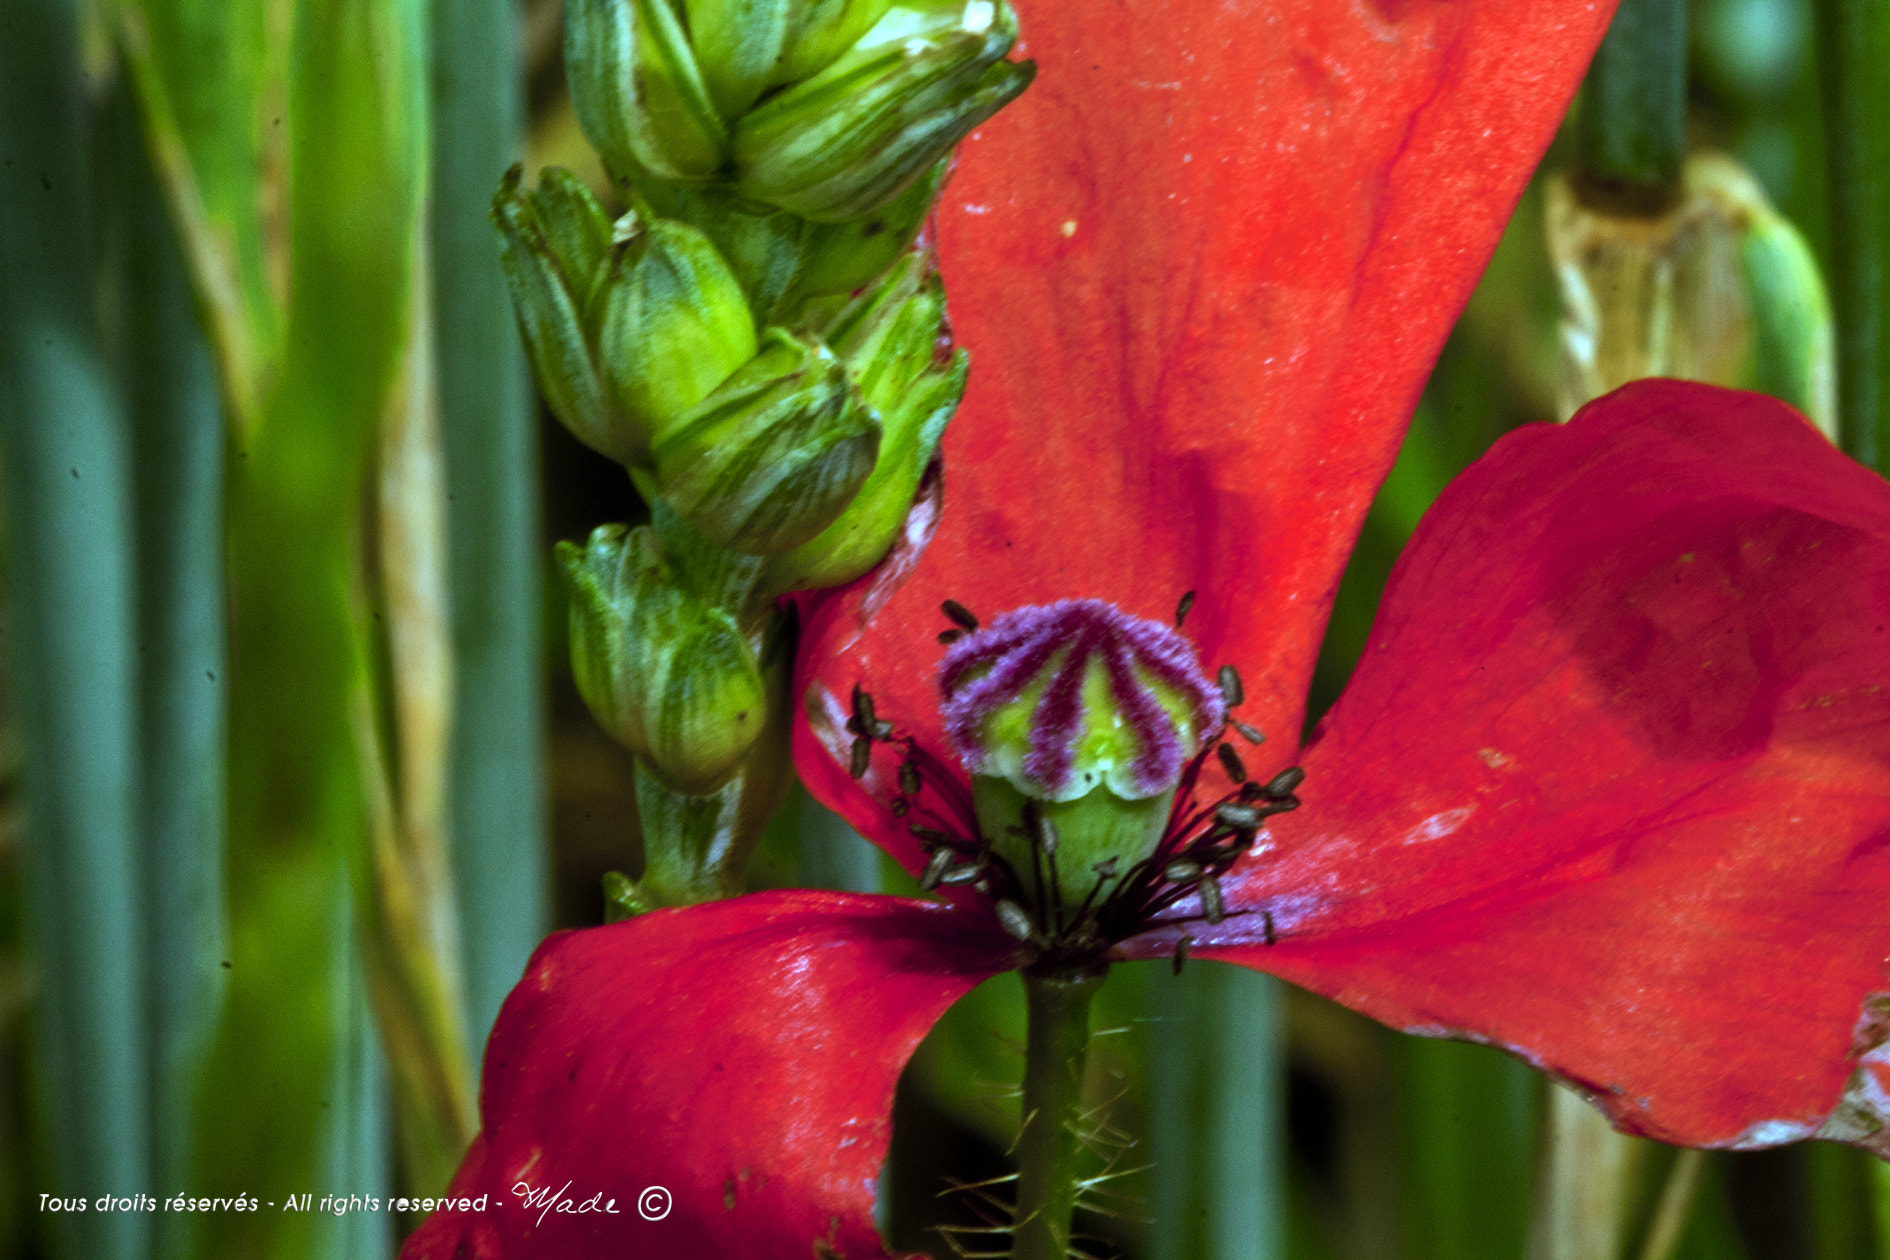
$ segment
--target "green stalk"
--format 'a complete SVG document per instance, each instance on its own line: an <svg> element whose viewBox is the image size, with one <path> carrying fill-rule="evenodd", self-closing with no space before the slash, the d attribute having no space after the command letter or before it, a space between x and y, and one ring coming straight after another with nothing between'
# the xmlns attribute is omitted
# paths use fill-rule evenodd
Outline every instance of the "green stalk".
<svg viewBox="0 0 1890 1260"><path fill-rule="evenodd" d="M1186 967L1180 976L1150 975L1148 1042L1150 1087L1149 1158L1153 1165L1151 1248L1156 1256L1185 1256L1203 1260L1261 1260L1283 1254L1285 1235L1282 1099L1284 1095L1283 1003L1278 981L1243 968L1206 962Z"/></svg>
<svg viewBox="0 0 1890 1260"><path fill-rule="evenodd" d="M138 636L141 670L141 822L151 1014L152 1185L172 1194L193 1186L199 1137L196 1110L225 997L229 934L224 902L226 700L230 681L225 651L222 526L224 433L215 365L197 318L182 258L147 159L134 138L127 142L125 356L126 399L132 418L138 554ZM164 1213L155 1218L159 1257L195 1255L192 1214Z"/></svg>
<svg viewBox="0 0 1890 1260"><path fill-rule="evenodd" d="M526 369L487 211L496 180L518 156L523 132L517 13L513 0L432 0L431 98L435 122L429 219L440 405L447 480L452 631L456 680L450 773L452 858L459 907L468 1045L481 1049L499 1006L549 925L546 788L542 752L545 723L540 633L541 578L535 413Z"/></svg>
<svg viewBox="0 0 1890 1260"><path fill-rule="evenodd" d="M1025 973L1027 1036L1022 1128L1017 1145L1019 1168L1011 1260L1066 1260L1077 1193L1076 1158L1080 1143L1078 1114L1089 1033L1089 1012L1092 999L1107 971L1075 973Z"/></svg>
<svg viewBox="0 0 1890 1260"><path fill-rule="evenodd" d="M1825 92L1827 173L1831 219L1831 275L1837 334L1839 430L1841 448L1865 465L1882 470L1887 444L1884 428L1890 424L1890 230L1890 30L1890 6L1879 0L1820 0L1818 53Z"/></svg>
<svg viewBox="0 0 1890 1260"><path fill-rule="evenodd" d="M1583 105L1577 125L1578 162L1586 187L1597 195L1649 213L1668 207L1676 195L1685 146L1687 16L1685 0L1622 0L1585 80Z"/></svg>
<svg viewBox="0 0 1890 1260"><path fill-rule="evenodd" d="M0 81L0 150L7 158L0 184L0 466L3 470L10 651L30 827L26 844L26 931L39 982L32 1028L54 1194L130 1194L149 1185L148 1072L136 794L137 661L132 649L135 605L129 435L103 356L95 312L85 155L89 145L75 5L68 0L19 0L0 8L0 41L9 64ZM54 1227L65 1255L111 1260L148 1255L152 1223L144 1213L62 1214Z"/></svg>

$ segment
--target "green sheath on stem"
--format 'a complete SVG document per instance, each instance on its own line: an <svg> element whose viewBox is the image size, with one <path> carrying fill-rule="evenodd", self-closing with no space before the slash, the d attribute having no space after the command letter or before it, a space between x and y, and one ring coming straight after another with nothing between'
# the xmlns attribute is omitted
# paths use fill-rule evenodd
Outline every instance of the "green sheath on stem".
<svg viewBox="0 0 1890 1260"><path fill-rule="evenodd" d="M100 350L84 157L89 138L76 5L67 0L23 0L0 7L0 43L9 65L0 81L0 295L0 471L4 476L8 643L30 825L25 844L27 941L39 981L33 1021L40 1096L51 1159L47 1189L70 1196L134 1193L150 1184L144 939L137 845L136 677L130 450L125 418ZM63 1254L93 1260L141 1260L150 1250L151 1221L144 1213L87 1212L46 1222Z"/></svg>
<svg viewBox="0 0 1890 1260"><path fill-rule="evenodd" d="M1825 90L1827 173L1831 211L1831 275L1837 331L1839 427L1841 448L1863 463L1881 470L1885 449L1884 426L1890 422L1890 314L1890 135L1890 6L1879 0L1822 0L1819 6L1819 54Z"/></svg>
<svg viewBox="0 0 1890 1260"><path fill-rule="evenodd" d="M1655 211L1665 207L1676 191L1685 145L1687 28L1685 0L1623 0L1587 76L1578 125L1579 163L1587 185L1638 210Z"/></svg>
<svg viewBox="0 0 1890 1260"><path fill-rule="evenodd" d="M516 160L523 132L517 12L512 0L432 0L432 183L429 220L441 431L446 464L455 693L451 739L450 836L460 918L468 1044L477 1054L508 990L549 925L546 788L542 751L545 723L541 660L536 428L527 372L485 208L495 173Z"/></svg>
<svg viewBox="0 0 1890 1260"><path fill-rule="evenodd" d="M1011 1260L1065 1260L1069 1250L1072 1217L1077 1196L1076 1157L1079 1146L1078 1113L1089 1034L1090 1004L1107 972L1025 974L1028 1024L1022 1130L1017 1144L1019 1167Z"/></svg>

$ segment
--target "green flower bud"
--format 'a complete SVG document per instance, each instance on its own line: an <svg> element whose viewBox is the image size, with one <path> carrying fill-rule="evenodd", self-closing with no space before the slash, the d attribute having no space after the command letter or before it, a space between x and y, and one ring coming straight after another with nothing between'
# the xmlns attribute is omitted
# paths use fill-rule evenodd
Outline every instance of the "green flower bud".
<svg viewBox="0 0 1890 1260"><path fill-rule="evenodd" d="M874 466L880 443L880 421L854 390L844 367L823 345L771 328L760 353L679 422L655 448L656 483L664 501L691 526L716 545L750 555L770 554L796 547L826 529L854 497Z"/></svg>
<svg viewBox="0 0 1890 1260"><path fill-rule="evenodd" d="M565 12L565 61L572 102L583 132L611 168L621 175L639 171L663 180L688 181L712 178L726 162L727 130L713 100L680 17L670 0L568 0Z"/></svg>
<svg viewBox="0 0 1890 1260"><path fill-rule="evenodd" d="M613 404L641 436L634 448L635 462L647 459L650 445L662 442L683 416L755 354L757 343L753 321L740 283L705 235L682 223L659 219L643 228L632 225L610 259L608 274L593 301L603 378Z"/></svg>
<svg viewBox="0 0 1890 1260"><path fill-rule="evenodd" d="M882 274L909 251L930 214L952 166L949 156L934 164L922 177L887 205L865 217L840 223L810 225L805 241L803 257L793 293L804 299L834 294L850 295Z"/></svg>
<svg viewBox="0 0 1890 1260"><path fill-rule="evenodd" d="M817 222L833 223L868 215L892 201L974 127L1022 92L1034 74L1034 65L1003 62L1017 35L1015 17L1005 0L934 0L930 4L894 6L848 53L813 77L773 96L739 120L732 141L740 190Z"/></svg>
<svg viewBox="0 0 1890 1260"><path fill-rule="evenodd" d="M1803 410L1828 435L1835 435L1834 345L1830 307L1816 263L1801 235L1772 207L1754 178L1728 157L1704 153L1687 158L1679 202L1656 215L1626 213L1587 204L1578 188L1564 176L1549 184L1547 229L1561 300L1558 407L1565 418L1589 400L1641 376L1670 376L1768 392Z"/></svg>
<svg viewBox="0 0 1890 1260"><path fill-rule="evenodd" d="M798 6L789 46L770 82L776 85L791 84L812 76L836 60L878 23L892 5L892 0L803 0Z"/></svg>
<svg viewBox="0 0 1890 1260"><path fill-rule="evenodd" d="M652 530L605 524L594 531L584 548L562 541L556 552L569 586L572 668L579 692L601 725L676 791L698 796L712 792L733 774L766 725L767 697L753 648L730 614L697 598L670 567Z"/></svg>
<svg viewBox="0 0 1890 1260"><path fill-rule="evenodd" d="M689 33L708 91L724 119L736 119L754 103L779 68L798 4L795 0L686 0Z"/></svg>
<svg viewBox="0 0 1890 1260"><path fill-rule="evenodd" d="M1031 872L1039 860L1054 863L1059 894L1067 905L1083 904L1105 870L1124 870L1156 853L1183 769L1220 727L1226 712L1220 691L1202 674L1192 646L1168 625L1127 616L1101 600L1074 600L1013 610L956 642L940 665L941 711L947 733L971 776L979 828L1014 871Z"/></svg>
<svg viewBox="0 0 1890 1260"><path fill-rule="evenodd" d="M522 169L515 165L503 179L490 212L501 237L502 263L531 364L542 393L558 419L586 445L618 460L629 460L641 442L627 430L609 400L585 326L584 313L610 239L610 222L580 179L558 168L545 171L538 192L521 193Z"/></svg>
<svg viewBox="0 0 1890 1260"><path fill-rule="evenodd" d="M771 560L761 582L765 590L780 591L829 587L855 579L879 562L904 524L920 480L963 393L969 365L964 350L949 350L943 289L927 254L913 254L880 284L851 303L830 326L827 334L865 402L879 414L882 428L878 458L868 478L840 516L815 538Z"/></svg>

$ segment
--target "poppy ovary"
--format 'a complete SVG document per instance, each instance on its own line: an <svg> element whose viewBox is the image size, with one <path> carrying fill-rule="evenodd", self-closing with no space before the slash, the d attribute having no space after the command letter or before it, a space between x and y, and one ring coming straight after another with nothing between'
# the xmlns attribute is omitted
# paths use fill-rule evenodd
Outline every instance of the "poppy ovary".
<svg viewBox="0 0 1890 1260"><path fill-rule="evenodd" d="M1220 689L1203 674L1191 643L1167 625L1126 615L1105 601L1090 599L1019 608L954 641L941 666L939 679L946 732L971 778L976 821L995 853L1020 875L1019 888L1040 920L1053 900L1066 912L1093 903L1098 884L1154 855L1163 839L1182 772L1224 724L1225 703ZM1026 873L1042 871L1042 887Z"/></svg>

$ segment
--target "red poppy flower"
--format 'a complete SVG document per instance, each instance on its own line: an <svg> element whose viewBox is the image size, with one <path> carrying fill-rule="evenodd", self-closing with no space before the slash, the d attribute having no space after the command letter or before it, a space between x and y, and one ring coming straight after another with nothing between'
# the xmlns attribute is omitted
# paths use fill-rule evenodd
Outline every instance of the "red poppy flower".
<svg viewBox="0 0 1890 1260"><path fill-rule="evenodd" d="M987 615L1060 598L1098 598L1158 620L1195 592L1186 630L1209 665L1238 665L1248 698L1235 714L1272 737L1248 757L1259 777L1303 763L1302 810L1277 817L1222 881L1226 918L1185 923L1201 954L1260 966L1412 1031L1489 1039L1582 1086L1624 1127L1682 1143L1754 1146L1822 1133L1867 1142L1890 1120L1890 982L1890 637L1890 494L1779 403L1705 387L1651 381L1614 394L1568 424L1514 433L1448 490L1411 542L1351 688L1302 755L1295 747L1311 665L1343 559L1437 351L1606 22L1608 6L1498 1L1170 5L1155 24L1128 6L1042 2L1021 7L1038 85L972 143L940 216L940 242L957 331L978 356L970 394L946 441L945 510L920 566L909 553L808 611L797 761L811 789L916 870L924 854L891 805L906 792L888 756L853 779L848 696L860 685L901 740L948 764L936 690L943 599ZM1024 953L975 893L955 906L803 891L754 895L552 938L507 1003L487 1051L480 1135L452 1190L487 1210L441 1210L408 1243L408 1257L881 1256L870 1212L897 1071L944 1008ZM1123 935L1113 957L1156 957L1174 949L1185 903ZM1195 791L1205 801L1230 787L1210 758Z"/></svg>

